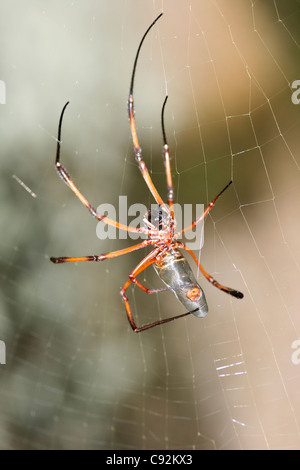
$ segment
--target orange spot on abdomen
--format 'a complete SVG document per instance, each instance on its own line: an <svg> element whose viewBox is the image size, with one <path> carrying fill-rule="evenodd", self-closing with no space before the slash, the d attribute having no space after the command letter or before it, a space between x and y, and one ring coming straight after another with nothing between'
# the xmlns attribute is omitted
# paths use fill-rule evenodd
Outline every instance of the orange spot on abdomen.
<svg viewBox="0 0 300 470"><path fill-rule="evenodd" d="M190 300L195 301L199 300L201 296L201 292L199 288L193 287L195 288L190 289L186 294L186 295Z"/></svg>

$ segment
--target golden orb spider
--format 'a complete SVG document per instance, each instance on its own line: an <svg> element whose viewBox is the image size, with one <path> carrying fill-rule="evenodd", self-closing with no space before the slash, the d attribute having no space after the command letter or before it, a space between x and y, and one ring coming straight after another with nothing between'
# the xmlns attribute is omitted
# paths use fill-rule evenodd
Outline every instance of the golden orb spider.
<svg viewBox="0 0 300 470"><path fill-rule="evenodd" d="M194 228L199 222L205 218L223 192L231 185L231 180L207 207L202 215L190 225L177 232L174 214L174 194L169 153L169 148L166 137L164 122L164 112L167 96L164 101L161 114L161 121L163 140L163 156L167 182L168 194L167 192L168 205L166 205L156 190L143 159L135 125L133 92L135 75L139 54L143 43L150 30L162 15L162 12L148 28L144 34L137 49L131 78L128 102L128 110L130 126L136 160L143 177L157 204L157 208L146 213L143 219L144 227L135 228L121 224L103 215L97 214L95 209L81 193L75 185L71 177L60 162L61 136L62 122L65 110L69 102L63 107L59 121L55 167L60 176L85 206L94 218L124 231L147 234L148 238L142 242L122 250L99 255L76 257L51 257L50 260L54 263L61 263L81 261L102 261L123 255L148 246L155 247L135 268L129 275L129 278L120 291L130 325L135 332L140 332L185 316L191 313L198 317L205 317L209 311L203 290L197 282L189 265L180 249L186 250L191 256L201 272L209 282L219 289L239 299L243 298L243 294L236 290L223 286L205 271L192 251L183 243L177 240L182 234ZM160 320L138 327L133 319L126 291L131 284L135 284L147 294L155 293L170 289L188 312ZM137 280L137 276L152 264L160 278L167 287L162 289L149 289Z"/></svg>

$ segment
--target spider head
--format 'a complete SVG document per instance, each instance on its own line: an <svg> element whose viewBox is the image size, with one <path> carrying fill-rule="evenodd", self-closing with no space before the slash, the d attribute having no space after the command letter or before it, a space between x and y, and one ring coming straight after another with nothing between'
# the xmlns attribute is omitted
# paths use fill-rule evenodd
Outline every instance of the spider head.
<svg viewBox="0 0 300 470"><path fill-rule="evenodd" d="M150 230L155 230L160 232L171 231L174 226L174 221L171 216L169 210L164 206L160 205L152 205L150 210L146 212L143 219L145 227Z"/></svg>

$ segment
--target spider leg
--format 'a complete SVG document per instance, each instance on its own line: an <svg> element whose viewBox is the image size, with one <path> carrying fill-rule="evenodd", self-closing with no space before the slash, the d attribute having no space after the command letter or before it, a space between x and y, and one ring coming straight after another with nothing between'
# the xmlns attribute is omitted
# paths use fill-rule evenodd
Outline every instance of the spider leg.
<svg viewBox="0 0 300 470"><path fill-rule="evenodd" d="M168 97L169 96L166 96L162 107L161 118L161 123L163 138L163 156L165 167L167 183L168 191L168 203L170 211L171 216L174 220L174 211L173 207L174 201L174 191L172 179L170 160L169 151L169 147L167 141L164 122L164 113L165 107Z"/></svg>
<svg viewBox="0 0 300 470"><path fill-rule="evenodd" d="M178 233L179 236L185 232L186 232L194 228L197 224L203 220L213 207L218 199L232 183L232 179L222 190L209 204L201 216L197 219L190 225L186 227L179 232Z"/></svg>
<svg viewBox="0 0 300 470"><path fill-rule="evenodd" d="M69 262L88 261L93 261L95 262L102 261L123 255L138 250L147 246L155 243L155 240L147 239L140 243L130 247L120 250L99 255L95 255L79 257L51 257L50 260L56 264Z"/></svg>
<svg viewBox="0 0 300 470"><path fill-rule="evenodd" d="M189 249L187 247L184 243L180 242L176 242L176 246L185 250L190 254L198 267L207 280L213 285L224 292L225 292L237 298L241 299L245 296L240 292L231 288L224 286L214 279L211 275L207 273L199 262L194 253Z"/></svg>
<svg viewBox="0 0 300 470"><path fill-rule="evenodd" d="M134 101L133 94L134 82L137 64L138 59L139 55L143 42L150 30L162 15L162 12L153 22L146 31L141 40L137 51L134 63L131 80L129 93L128 104L128 111L130 126L135 154L135 158L138 164L143 177L157 204L165 206L164 202L156 189L149 174L148 170L142 156L142 151L138 139L135 121L134 112Z"/></svg>
<svg viewBox="0 0 300 470"><path fill-rule="evenodd" d="M136 276L152 264L156 259L159 249L155 249L147 255L130 274L129 278L120 291L121 296L125 306L128 319L133 331L137 333L154 327L183 317L193 313L193 311L184 313L176 316L154 322L138 327L134 321L130 307L128 298L125 293L128 288L132 283L136 283L140 287L147 293L151 293L155 292L148 289L141 285L138 281L136 282Z"/></svg>
<svg viewBox="0 0 300 470"><path fill-rule="evenodd" d="M115 226L116 228L130 232L142 233L146 230L142 227L140 229L121 224L103 215L99 215L94 208L82 194L78 189L74 183L71 177L66 170L62 165L60 161L61 139L61 135L62 123L65 110L69 102L67 102L64 106L61 113L58 128L57 147L55 165L57 171L59 175L75 194L79 199L87 208L93 217L94 217L98 220L110 225Z"/></svg>

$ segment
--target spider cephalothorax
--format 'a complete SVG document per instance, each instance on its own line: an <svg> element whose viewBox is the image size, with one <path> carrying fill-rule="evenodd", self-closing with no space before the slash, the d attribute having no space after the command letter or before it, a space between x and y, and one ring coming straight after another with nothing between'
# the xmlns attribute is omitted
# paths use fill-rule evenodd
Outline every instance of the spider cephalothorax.
<svg viewBox="0 0 300 470"><path fill-rule="evenodd" d="M143 221L146 228L150 233L152 238L173 238L175 233L176 223L175 219L171 216L170 212L165 205L158 205L152 205L150 210L147 211L144 216Z"/></svg>

